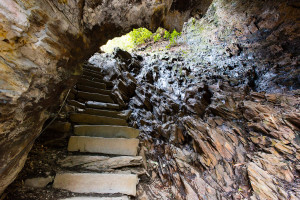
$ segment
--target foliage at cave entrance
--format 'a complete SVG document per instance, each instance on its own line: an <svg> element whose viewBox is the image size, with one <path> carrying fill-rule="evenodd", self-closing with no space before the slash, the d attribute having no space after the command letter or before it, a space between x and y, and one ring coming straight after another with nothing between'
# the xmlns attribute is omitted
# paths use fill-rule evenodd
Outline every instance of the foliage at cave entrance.
<svg viewBox="0 0 300 200"><path fill-rule="evenodd" d="M115 47L118 47L122 49L130 52L139 46L149 42L157 42L161 40L169 41L169 43L166 47L167 50L173 46L177 45L177 38L182 34L174 30L170 34L170 32L162 28L158 28L156 32L154 33L145 28L137 28L139 29L134 29L130 32L125 35L121 36L108 41L107 44L101 47L101 50L107 53L112 53Z"/></svg>
<svg viewBox="0 0 300 200"><path fill-rule="evenodd" d="M150 39L153 33L147 29L145 28L140 28L138 29L132 29L134 30L130 32L129 35L130 36L132 41L133 41L134 45L138 45L143 44L146 42L150 41Z"/></svg>

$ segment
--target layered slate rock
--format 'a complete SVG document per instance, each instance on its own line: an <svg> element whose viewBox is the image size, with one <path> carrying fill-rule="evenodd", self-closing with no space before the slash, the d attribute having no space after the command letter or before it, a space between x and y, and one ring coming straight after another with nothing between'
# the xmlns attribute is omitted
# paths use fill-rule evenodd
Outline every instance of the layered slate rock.
<svg viewBox="0 0 300 200"><path fill-rule="evenodd" d="M62 174L57 174L54 181L53 186L54 188L67 190L72 192L79 193L88 193L107 194L120 193L135 196L136 194L136 184L138 183L138 179L136 175L128 174L109 174L87 173L66 173Z"/></svg>
<svg viewBox="0 0 300 200"><path fill-rule="evenodd" d="M104 171L106 170L119 168L133 166L138 166L142 165L143 159L141 156L120 156L116 157L98 156L88 156L80 155L78 156L69 156L64 159L65 160L60 160L59 163L61 166L70 168L74 167L78 167L83 169L94 170L99 170Z"/></svg>
<svg viewBox="0 0 300 200"><path fill-rule="evenodd" d="M116 104L111 98L112 94L112 90L104 90L107 83L101 79L85 76L84 79L79 81L72 91L75 100L88 102L73 108L74 112L69 114L69 117L74 126L74 134L79 136L71 136L68 145L68 151L77 153L64 159L58 161L59 166L68 171L74 171L74 173L61 173L56 175L53 186L54 188L66 190L77 193L94 193L107 195L108 194L124 194L136 196L136 186L138 182L137 175L146 173L141 167L143 163L143 156L136 156L138 152L139 140L137 138L139 134L139 130L127 126L127 120L131 112L127 110L123 111L106 110L91 108L87 107L90 101L97 101L97 104L104 105L109 105L113 108L117 106L119 109L119 104ZM99 84L91 87L90 81L85 80L92 80L105 85L105 87ZM94 66L85 66L84 71L96 70ZM92 87L94 92L101 92L105 91L106 94L90 93ZM100 155L102 154L111 155L122 155L112 157ZM76 124L101 124L99 125L74 125ZM93 153L93 156L89 155L83 155L80 153ZM83 171L89 171L94 173L78 173ZM77 105L73 102L72 106Z"/></svg>
<svg viewBox="0 0 300 200"><path fill-rule="evenodd" d="M262 77L257 80L260 90L276 88L278 90L283 90L282 85L291 89L299 87L298 51L298 25L297 21L299 7L296 1L231 1L215 0L207 14L204 13L212 1L131 1L117 1L107 4L102 1L66 1L62 0L16 1L5 0L0 2L1 24L0 36L1 78L1 105L0 109L1 117L0 159L1 165L1 192L14 178L23 165L32 143L40 131L43 124L48 117L49 107L59 104L59 96L75 82L73 75L78 75L80 63L95 51L110 38L128 32L133 27L150 27L154 30L158 26L162 24L171 30L184 22L192 13L197 18L202 19L198 26L195 20L191 20L192 25L191 38L188 43L196 43L197 48L201 46L206 49L198 49L197 52L208 52L205 56L209 61L223 62L223 55L228 55L227 60L232 61L236 60L232 56L247 55L241 59L250 60L260 60L273 68L263 68L264 77L268 77L270 81L266 83ZM221 48L214 51L222 53L222 60L214 57L210 48L213 44L220 44ZM208 42L201 45L193 37L200 31L201 42ZM240 80L231 77L232 85ZM228 36L235 36L227 40L222 40ZM250 55L244 54L243 50L248 51ZM209 37L217 32L214 38ZM234 68L235 64L227 67Z"/></svg>
<svg viewBox="0 0 300 200"><path fill-rule="evenodd" d="M83 92L80 91L77 93L77 97L80 98L87 100L98 101L108 103L114 103L114 102L109 95L106 95L94 93Z"/></svg>
<svg viewBox="0 0 300 200"><path fill-rule="evenodd" d="M91 101L87 101L86 104L87 107L92 108L100 109L104 109L119 110L120 108L121 107L117 104L106 103L100 102Z"/></svg>
<svg viewBox="0 0 300 200"><path fill-rule="evenodd" d="M117 118L107 117L94 115L74 113L70 115L70 119L71 121L76 123L83 124L108 125L115 125L126 126L127 124L126 120Z"/></svg>
<svg viewBox="0 0 300 200"><path fill-rule="evenodd" d="M93 87L85 86L86 85L81 85L77 84L76 87L79 91L83 91L91 93L95 93L99 94L110 95L111 93L111 91L110 90L106 90Z"/></svg>
<svg viewBox="0 0 300 200"><path fill-rule="evenodd" d="M123 155L136 156L137 154L137 149L139 144L139 140L138 139L134 139L112 138L103 138L97 137L77 136L71 136L68 146L68 151L78 151L82 152L99 153L108 154Z"/></svg>
<svg viewBox="0 0 300 200"><path fill-rule="evenodd" d="M123 196L121 197L75 197L63 199L59 199L62 200L130 200L128 196Z"/></svg>
<svg viewBox="0 0 300 200"><path fill-rule="evenodd" d="M139 134L139 130L130 127L122 126L117 126L99 125L78 125L74 126L74 133L79 136L91 136L95 137L114 138L136 138Z"/></svg>
<svg viewBox="0 0 300 200"><path fill-rule="evenodd" d="M100 89L104 89L104 90L106 89L106 85L105 83L95 82L97 81L92 81L88 79L82 78L80 78L78 82L78 84L84 85L90 87L94 87Z"/></svg>
<svg viewBox="0 0 300 200"><path fill-rule="evenodd" d="M19 1L6 0L0 2L0 19L1 23L0 34L0 61L1 69L0 82L1 86L0 99L1 126L0 143L0 181L0 193L14 180L24 164L33 142L39 134L44 123L48 119L50 109L60 104L60 96L65 96L65 91L72 87L81 73L81 64L111 38L122 35L137 26L150 27L154 30L158 27L164 16L168 15L173 1L163 2L146 1L140 2L115 1L108 4L98 1L87 0L83 1L63 1L59 0ZM186 20L190 12L186 15L177 14Z"/></svg>
<svg viewBox="0 0 300 200"><path fill-rule="evenodd" d="M86 108L81 112L87 114L103 116L116 118L120 118L126 120L128 119L130 113L126 112L122 112L110 110L103 110L88 108Z"/></svg>

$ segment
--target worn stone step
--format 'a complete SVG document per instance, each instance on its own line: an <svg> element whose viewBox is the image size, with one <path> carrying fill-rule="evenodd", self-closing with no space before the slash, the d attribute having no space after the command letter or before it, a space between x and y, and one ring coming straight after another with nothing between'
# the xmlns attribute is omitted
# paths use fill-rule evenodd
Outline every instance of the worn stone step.
<svg viewBox="0 0 300 200"><path fill-rule="evenodd" d="M80 78L77 83L78 84L87 86L92 87L98 88L101 89L106 89L106 84L97 82L82 78Z"/></svg>
<svg viewBox="0 0 300 200"><path fill-rule="evenodd" d="M76 87L79 91L82 91L91 93L95 93L107 95L111 95L112 93L112 91L110 90L106 90L93 87L85 86L86 85L81 85L77 84Z"/></svg>
<svg viewBox="0 0 300 200"><path fill-rule="evenodd" d="M98 79L103 79L103 77L101 73L93 71L94 70L84 69L83 70L83 75L91 77L100 78Z"/></svg>
<svg viewBox="0 0 300 200"><path fill-rule="evenodd" d="M114 85L112 82L103 80L103 78L98 78L93 76L89 76L83 75L82 78L87 79L92 81L107 84L105 85L109 88L112 88Z"/></svg>
<svg viewBox="0 0 300 200"><path fill-rule="evenodd" d="M115 110L119 110L120 108L121 107L117 104L105 103L93 101L88 101L87 103L86 101L86 106L90 108L103 109Z"/></svg>
<svg viewBox="0 0 300 200"><path fill-rule="evenodd" d="M107 82L102 79L104 78L99 78L91 76L83 75L82 74L81 78L88 79L92 81L103 83Z"/></svg>
<svg viewBox="0 0 300 200"><path fill-rule="evenodd" d="M97 109L87 108L81 113L85 113L87 114L103 116L116 118L120 118L126 120L129 118L130 114L130 112L123 111L123 112L108 110L103 110Z"/></svg>
<svg viewBox="0 0 300 200"><path fill-rule="evenodd" d="M79 98L85 99L86 100L102 102L107 103L114 103L114 102L109 95L106 95L94 93L90 93L86 92L78 91L77 96Z"/></svg>
<svg viewBox="0 0 300 200"><path fill-rule="evenodd" d="M83 70L91 70L97 72L95 73L100 73L101 72L101 68L91 65L84 65Z"/></svg>
<svg viewBox="0 0 300 200"><path fill-rule="evenodd" d="M114 138L105 138L97 137L77 136L71 136L68 145L68 151L76 151L94 153L99 153L108 154L119 155L136 156L138 147L139 141L138 139L134 139Z"/></svg>
<svg viewBox="0 0 300 200"><path fill-rule="evenodd" d="M120 156L116 157L98 156L89 156L82 155L78 156L69 156L62 160L57 161L63 167L67 167L72 168L74 167L89 170L95 170L93 171L100 170L107 170L119 168L124 167L134 166L138 166L142 165L144 159L140 156Z"/></svg>
<svg viewBox="0 0 300 200"><path fill-rule="evenodd" d="M81 113L71 113L70 116L70 120L73 122L83 124L102 125L115 125L126 126L128 125L125 119L106 117L102 116L92 115Z"/></svg>
<svg viewBox="0 0 300 200"><path fill-rule="evenodd" d="M106 138L134 138L138 137L139 133L139 130L130 127L122 126L99 125L98 125L78 125L74 126L74 132L76 135L83 136L103 137Z"/></svg>
<svg viewBox="0 0 300 200"><path fill-rule="evenodd" d="M59 200L130 200L128 196L123 196L121 197L74 197L62 199Z"/></svg>
<svg viewBox="0 0 300 200"><path fill-rule="evenodd" d="M53 186L54 188L67 190L76 193L86 193L109 194L114 194L119 193L129 195L136 196L136 186L138 182L138 178L137 175L129 174L110 174L88 173L63 173L61 174L57 174L54 181Z"/></svg>
<svg viewBox="0 0 300 200"><path fill-rule="evenodd" d="M85 104L82 103L74 100L70 100L69 99L68 104L74 106L78 108L82 108L81 109L85 108Z"/></svg>

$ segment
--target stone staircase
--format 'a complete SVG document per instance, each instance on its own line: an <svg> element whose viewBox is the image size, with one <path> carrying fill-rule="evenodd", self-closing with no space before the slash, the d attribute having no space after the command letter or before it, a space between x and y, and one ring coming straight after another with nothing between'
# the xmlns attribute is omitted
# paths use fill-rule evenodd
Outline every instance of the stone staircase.
<svg viewBox="0 0 300 200"><path fill-rule="evenodd" d="M58 173L54 180L53 187L57 189L63 189L74 193L78 196L67 199L78 200L126 200L136 196L136 187L138 183L138 174L142 173L144 169L142 166L143 160L142 156L137 156L138 152L139 141L137 138L139 134L139 130L127 126L127 120L131 112L129 111L121 111L119 106L116 102L110 89L113 87L113 83L104 81L100 73L90 66L85 66L82 76L72 91L72 97L68 100L68 104L76 107L76 112L70 114L70 120L74 124L73 133L69 140L68 147L69 155L58 163L67 171Z"/></svg>

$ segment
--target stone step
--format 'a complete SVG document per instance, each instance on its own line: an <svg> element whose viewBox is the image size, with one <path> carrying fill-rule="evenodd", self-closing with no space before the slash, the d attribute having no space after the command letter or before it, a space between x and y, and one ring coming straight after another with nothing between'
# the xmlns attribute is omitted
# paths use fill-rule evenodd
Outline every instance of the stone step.
<svg viewBox="0 0 300 200"><path fill-rule="evenodd" d="M70 116L70 120L73 122L81 124L101 125L115 125L126 126L128 125L125 119L106 117L102 116L92 115L81 113L83 114L77 113L71 113Z"/></svg>
<svg viewBox="0 0 300 200"><path fill-rule="evenodd" d="M119 108L121 107L117 104L105 103L93 101L90 101L86 102L87 107L91 108L102 109L117 110L121 109Z"/></svg>
<svg viewBox="0 0 300 200"><path fill-rule="evenodd" d="M85 108L85 104L82 103L74 100L70 100L69 99L68 104L74 106L78 108L84 109Z"/></svg>
<svg viewBox="0 0 300 200"><path fill-rule="evenodd" d="M108 154L119 155L136 156L138 147L139 141L138 139L134 139L114 138L105 138L97 137L77 136L71 136L68 145L68 151L76 151L94 153L99 153Z"/></svg>
<svg viewBox="0 0 300 200"><path fill-rule="evenodd" d="M93 81L101 83L104 83L107 82L102 79L104 78L99 78L91 76L82 75L81 78L88 79L92 81Z"/></svg>
<svg viewBox="0 0 300 200"><path fill-rule="evenodd" d="M108 110L103 110L88 108L86 108L82 113L94 115L104 116L109 117L118 118L126 120L129 118L130 113L128 111L127 113L125 112L114 111Z"/></svg>
<svg viewBox="0 0 300 200"><path fill-rule="evenodd" d="M54 188L67 190L76 193L86 193L109 194L114 194L119 193L129 195L136 196L136 186L138 182L137 175L129 174L110 174L88 173L63 173L61 174L57 174L54 181L53 186Z"/></svg>
<svg viewBox="0 0 300 200"><path fill-rule="evenodd" d="M83 136L103 137L106 138L134 138L138 137L139 133L139 131L140 130L129 127L123 126L117 126L99 125L78 125L74 126L74 132L76 135Z"/></svg>
<svg viewBox="0 0 300 200"><path fill-rule="evenodd" d="M130 200L128 196L123 196L121 197L74 197L62 199L59 200Z"/></svg>
<svg viewBox="0 0 300 200"><path fill-rule="evenodd" d="M97 82L82 78L80 78L77 83L78 84L87 86L92 87L98 88L101 89L106 89L106 84Z"/></svg>
<svg viewBox="0 0 300 200"><path fill-rule="evenodd" d="M110 90L106 90L93 87L85 86L86 85L81 85L77 84L76 87L79 91L82 91L91 93L95 93L107 95L111 95L112 93L112 91Z"/></svg>
<svg viewBox="0 0 300 200"><path fill-rule="evenodd" d="M63 167L67 167L71 168L76 167L76 169L79 168L87 170L107 170L119 168L124 167L134 166L138 166L142 165L143 161L143 160L142 156L120 156L116 157L98 156L90 156L81 155L77 156L69 156L62 160L59 160L58 163L59 164Z"/></svg>
<svg viewBox="0 0 300 200"><path fill-rule="evenodd" d="M97 72L95 73L100 73L101 72L101 68L91 65L84 65L83 70L91 70Z"/></svg>
<svg viewBox="0 0 300 200"><path fill-rule="evenodd" d="M109 95L106 95L94 93L90 93L86 92L78 91L77 96L79 98L85 99L86 100L102 102L107 103L114 103L114 102Z"/></svg>
<svg viewBox="0 0 300 200"><path fill-rule="evenodd" d="M87 79L92 81L107 84L105 85L109 88L112 88L114 85L112 82L103 80L103 78L100 78L102 79L92 76L90 76L82 75L82 78Z"/></svg>
<svg viewBox="0 0 300 200"><path fill-rule="evenodd" d="M93 71L94 70L83 69L83 75L91 77L94 77L99 79L103 79L103 77L101 73Z"/></svg>

